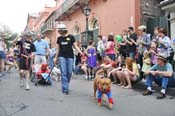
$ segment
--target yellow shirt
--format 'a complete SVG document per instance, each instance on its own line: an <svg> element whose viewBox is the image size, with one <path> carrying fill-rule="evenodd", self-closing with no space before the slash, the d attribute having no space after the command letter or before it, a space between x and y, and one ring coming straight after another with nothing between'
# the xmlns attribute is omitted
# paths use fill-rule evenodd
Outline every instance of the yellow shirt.
<svg viewBox="0 0 175 116"><path fill-rule="evenodd" d="M139 75L139 70L137 64L135 63L133 63L133 71L137 74L135 75L139 77L140 73Z"/></svg>

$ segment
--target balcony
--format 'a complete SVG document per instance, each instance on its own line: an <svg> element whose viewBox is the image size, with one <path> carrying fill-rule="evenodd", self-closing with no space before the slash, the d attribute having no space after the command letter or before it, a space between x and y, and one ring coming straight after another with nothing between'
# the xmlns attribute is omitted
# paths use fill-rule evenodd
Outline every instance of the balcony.
<svg viewBox="0 0 175 116"><path fill-rule="evenodd" d="M76 10L80 8L89 2L89 0L65 0L65 2L57 9L56 13L55 17L56 15L56 20L59 21L59 20L63 20L65 17L66 15L68 18L69 14L70 14L74 12Z"/></svg>
<svg viewBox="0 0 175 116"><path fill-rule="evenodd" d="M45 32L54 30L55 28L55 19L56 18L52 17L50 18L45 22L43 26L41 26L41 33L45 33Z"/></svg>
<svg viewBox="0 0 175 116"><path fill-rule="evenodd" d="M174 12L175 10L175 3L170 3L172 4L167 4L161 7L161 9L165 11Z"/></svg>

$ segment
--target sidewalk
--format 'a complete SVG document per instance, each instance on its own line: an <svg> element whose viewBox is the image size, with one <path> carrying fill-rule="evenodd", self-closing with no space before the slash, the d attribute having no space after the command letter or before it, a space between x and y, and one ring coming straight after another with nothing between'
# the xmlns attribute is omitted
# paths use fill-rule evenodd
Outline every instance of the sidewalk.
<svg viewBox="0 0 175 116"><path fill-rule="evenodd" d="M54 82L52 86L43 86L39 85L34 87L34 83L30 83L31 87L31 91L26 91L25 88L21 88L19 85L19 77L17 72L13 72L15 73L8 74L6 78L2 78L2 80L0 83L0 116L55 116L59 115L60 116L92 116L96 115L101 116L133 116L174 116L175 112L174 108L175 100L169 100L169 96L162 100L158 100L155 98L158 93L158 91L153 94L153 95L145 97L146 96L142 96L143 88L144 88L143 83L139 83L135 85L134 89L125 89L121 88L115 84L112 85L112 92L114 101L114 105L112 110L108 110L108 102L103 103L102 107L97 106L97 99L93 98L93 81L86 81L82 75L75 75L71 81L70 88L70 95L63 95L61 91L61 82Z"/></svg>
<svg viewBox="0 0 175 116"><path fill-rule="evenodd" d="M0 105L0 116L8 116L6 113L5 109L3 108L1 104Z"/></svg>

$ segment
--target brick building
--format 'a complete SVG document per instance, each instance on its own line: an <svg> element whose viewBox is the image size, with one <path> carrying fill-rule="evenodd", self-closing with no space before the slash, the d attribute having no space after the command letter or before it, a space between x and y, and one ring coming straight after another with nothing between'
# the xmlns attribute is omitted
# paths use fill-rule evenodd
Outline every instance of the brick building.
<svg viewBox="0 0 175 116"><path fill-rule="evenodd" d="M58 22L62 21L67 25L69 33L73 34L77 40L82 40L82 33L85 32L86 28L86 18L82 11L85 5L88 4L91 9L91 12L89 16L88 25L89 29L92 33L94 41L96 41L99 34L105 35L106 37L109 33L120 34L123 29L127 29L128 26L133 26L137 31L137 27L141 24L143 24L147 25L149 34L150 33L152 33L155 26L162 26L168 28L168 25L167 20L164 16L164 11L161 10L159 4L162 0L55 0L56 4L55 8L49 14L46 19L42 21L43 23L44 24L40 25L41 30L40 30L45 36L51 40L52 47L53 46L55 46L56 42L56 38L58 35L57 31L56 26Z"/></svg>

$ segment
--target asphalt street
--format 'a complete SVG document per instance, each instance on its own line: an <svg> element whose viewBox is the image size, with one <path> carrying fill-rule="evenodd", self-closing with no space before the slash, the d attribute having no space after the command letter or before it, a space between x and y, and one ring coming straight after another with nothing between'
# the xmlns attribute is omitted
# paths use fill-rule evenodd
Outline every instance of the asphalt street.
<svg viewBox="0 0 175 116"><path fill-rule="evenodd" d="M6 75L0 82L0 116L98 116L156 116L175 116L175 99L170 100L168 95L166 99L161 100L157 100L155 96L159 93L156 91L153 95L145 97L146 96L142 96L143 88L144 88L143 84L139 84L133 89L128 90L121 88L117 85L113 84L112 86L112 90L114 102L113 109L108 109L108 102L103 102L103 104L100 108L97 104L97 99L92 98L93 92L93 82L85 80L81 75L74 76L71 81L70 88L70 95L63 95L61 92L61 82L56 82L51 86L43 86L39 85L34 87L34 83L30 83L31 87L31 91L26 91L25 89L20 87L19 82L19 77L17 72L13 72Z"/></svg>

